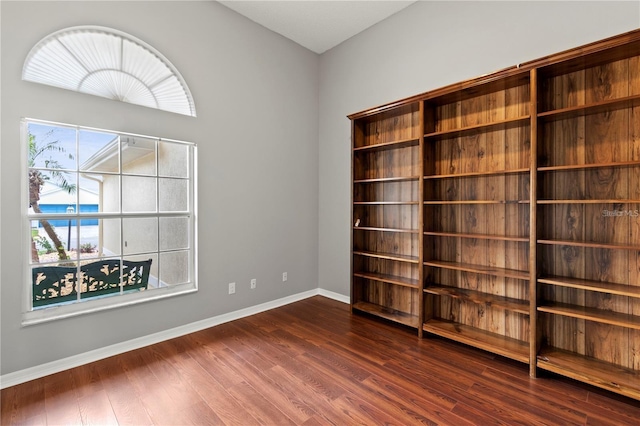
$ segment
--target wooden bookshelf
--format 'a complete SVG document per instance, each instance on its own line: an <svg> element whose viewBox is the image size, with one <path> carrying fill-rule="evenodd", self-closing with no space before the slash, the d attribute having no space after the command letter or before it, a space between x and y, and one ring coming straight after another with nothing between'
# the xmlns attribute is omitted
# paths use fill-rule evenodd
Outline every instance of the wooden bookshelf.
<svg viewBox="0 0 640 426"><path fill-rule="evenodd" d="M640 316L633 315L605 310L586 307L584 306L559 303L552 303L538 306L538 311L559 315L607 324L640 330Z"/></svg>
<svg viewBox="0 0 640 426"><path fill-rule="evenodd" d="M543 369L591 384L598 387L640 400L640 373L636 370L617 366L610 363L601 361L595 358L556 348L546 346L542 347L538 356L538 366Z"/></svg>
<svg viewBox="0 0 640 426"><path fill-rule="evenodd" d="M424 288L424 292L430 294L445 296L470 302L488 307L494 307L520 313L524 315L529 315L529 305L528 301L502 296L495 295L488 293L448 286L430 286Z"/></svg>
<svg viewBox="0 0 640 426"><path fill-rule="evenodd" d="M493 81L450 93L439 94L425 99L424 184L424 266L425 270L423 331L448 338L524 362L529 362L530 305L528 296L530 281L528 257L531 164L531 78L529 72L522 72L497 84ZM487 315L487 320L478 317L481 311ZM497 328L491 324L504 324Z"/></svg>
<svg viewBox="0 0 640 426"><path fill-rule="evenodd" d="M485 176L498 175L516 174L529 173L531 169L527 168L520 168L522 169L502 170L476 171L474 172L466 172L450 174L430 175L424 176L424 179L443 179L465 177Z"/></svg>
<svg viewBox="0 0 640 426"><path fill-rule="evenodd" d="M368 179L364 179L354 180L354 184L380 183L398 182L409 181L417 181L421 178L418 176L402 176L400 177L382 178Z"/></svg>
<svg viewBox="0 0 640 426"><path fill-rule="evenodd" d="M353 309L372 315L408 326L414 328L419 327L420 322L418 315L413 315L404 311L397 310L384 306L366 302L356 302L352 307Z"/></svg>
<svg viewBox="0 0 640 426"><path fill-rule="evenodd" d="M475 347L495 353L499 355L525 363L529 363L529 351L528 344L519 340L506 337L497 333L490 332L466 325L434 318L424 321L423 327L426 332L460 342Z"/></svg>
<svg viewBox="0 0 640 426"><path fill-rule="evenodd" d="M526 237L519 237L500 235L479 234L471 233L442 232L430 231L425 231L424 234L430 236L448 237L455 238L481 239L502 241L523 242L528 242L530 238Z"/></svg>
<svg viewBox="0 0 640 426"><path fill-rule="evenodd" d="M539 369L551 371L640 400L640 116L640 29L628 33L350 115L352 122L352 307L356 311L417 328L419 336L437 335L529 364L532 378Z"/></svg>
<svg viewBox="0 0 640 426"><path fill-rule="evenodd" d="M617 110L623 109L627 109L640 106L640 95L634 95L630 96L624 96L620 98L608 99L600 100L581 105L569 106L539 113L537 117L544 121L562 120L564 119L579 118L586 115L606 113Z"/></svg>
<svg viewBox="0 0 640 426"><path fill-rule="evenodd" d="M383 259L394 260L394 261L414 263L419 263L419 257L415 256L399 254L395 253L386 253L374 251L358 251L354 250L354 255L365 256Z"/></svg>
<svg viewBox="0 0 640 426"><path fill-rule="evenodd" d="M640 397L640 380L632 387L628 381L639 377L636 370L640 364L634 354L640 346L640 318L637 314L640 303L640 264L636 260L640 244L640 222L636 214L640 200L640 142L636 136L640 127L640 38L624 47L619 46L593 53L582 63L580 54L568 60L569 67L558 63L538 68L540 110L538 114L538 232L537 236L538 266L538 301L540 339L537 345L539 367L636 398Z"/></svg>
<svg viewBox="0 0 640 426"><path fill-rule="evenodd" d="M530 116L526 116L516 117L507 119L492 121L480 124L471 125L467 125L460 127L455 127L451 129L432 132L424 135L425 139L444 139L445 137L456 136L460 136L507 127L517 127L523 123L527 123L530 119Z"/></svg>
<svg viewBox="0 0 640 426"><path fill-rule="evenodd" d="M548 284L561 287L565 287L597 292L637 298L640 298L640 285L632 285L612 283L566 277L543 277L538 278L538 282L542 284Z"/></svg>
<svg viewBox="0 0 640 426"><path fill-rule="evenodd" d="M630 250L640 250L640 242L620 243L604 243L588 241L566 240L555 240L539 239L538 242L540 244L552 245L569 246L581 247L594 248L611 249Z"/></svg>
<svg viewBox="0 0 640 426"><path fill-rule="evenodd" d="M353 121L353 128L352 245L352 310L365 313L412 327L421 335L420 321L421 313L419 300L422 288L421 253L420 248L422 237L421 193L423 172L421 159L422 141L421 104L413 103L358 119Z"/></svg>
<svg viewBox="0 0 640 426"><path fill-rule="evenodd" d="M413 146L418 145L419 139L414 138L405 139L393 140L385 142L372 143L367 145L359 146L353 148L355 152L362 151L370 151L391 150L400 148L408 146Z"/></svg>
<svg viewBox="0 0 640 426"><path fill-rule="evenodd" d="M420 284L419 280L400 276L395 276L390 274L386 274L371 272L354 272L353 276L364 278L368 280L375 281L401 286L414 288L418 288Z"/></svg>
<svg viewBox="0 0 640 426"><path fill-rule="evenodd" d="M432 260L424 261L424 265L439 268L468 272L493 276L496 277L506 277L524 280L529 280L529 273L525 271L489 266L455 262Z"/></svg>
<svg viewBox="0 0 640 426"><path fill-rule="evenodd" d="M549 171L557 171L570 170L587 169L596 168L598 169L610 167L631 167L640 166L640 161L625 161L623 162L606 162L591 164L578 164L566 165L552 166L538 167L538 171L542 172Z"/></svg>

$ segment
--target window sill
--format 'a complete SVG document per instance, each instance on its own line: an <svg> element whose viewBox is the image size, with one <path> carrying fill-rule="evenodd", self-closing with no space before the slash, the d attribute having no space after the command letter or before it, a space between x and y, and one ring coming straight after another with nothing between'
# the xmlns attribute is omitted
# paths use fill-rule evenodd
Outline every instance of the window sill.
<svg viewBox="0 0 640 426"><path fill-rule="evenodd" d="M72 317L123 307L185 294L197 292L197 286L192 282L183 284L149 290L132 294L128 294L105 298L96 299L68 305L61 305L44 308L22 313L22 326L29 326Z"/></svg>

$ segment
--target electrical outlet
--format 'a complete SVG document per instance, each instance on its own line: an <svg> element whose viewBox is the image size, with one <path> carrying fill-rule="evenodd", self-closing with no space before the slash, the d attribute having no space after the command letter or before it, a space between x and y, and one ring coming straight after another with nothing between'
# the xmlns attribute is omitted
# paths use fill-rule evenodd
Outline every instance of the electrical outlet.
<svg viewBox="0 0 640 426"><path fill-rule="evenodd" d="M234 294L236 291L236 284L234 281L233 283L229 283L229 294Z"/></svg>
<svg viewBox="0 0 640 426"><path fill-rule="evenodd" d="M250 286L251 289L256 289L257 283L257 279L251 279Z"/></svg>
<svg viewBox="0 0 640 426"><path fill-rule="evenodd" d="M282 277L282 281L285 282L286 282L288 278L287 273L288 272L283 272Z"/></svg>

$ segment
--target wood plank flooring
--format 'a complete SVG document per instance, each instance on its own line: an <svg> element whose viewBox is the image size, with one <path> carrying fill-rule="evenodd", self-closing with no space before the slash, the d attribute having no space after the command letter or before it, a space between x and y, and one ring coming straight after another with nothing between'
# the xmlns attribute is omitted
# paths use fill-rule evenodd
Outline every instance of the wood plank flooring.
<svg viewBox="0 0 640 426"><path fill-rule="evenodd" d="M640 402L629 399L557 376L546 375L538 379L529 379L526 365L439 338L418 339L414 332L385 323L349 313L348 305L318 296L273 310L2 390L1 395L1 424L181 425L185 424L266 425L349 425L357 424L434 425L639 425Z"/></svg>

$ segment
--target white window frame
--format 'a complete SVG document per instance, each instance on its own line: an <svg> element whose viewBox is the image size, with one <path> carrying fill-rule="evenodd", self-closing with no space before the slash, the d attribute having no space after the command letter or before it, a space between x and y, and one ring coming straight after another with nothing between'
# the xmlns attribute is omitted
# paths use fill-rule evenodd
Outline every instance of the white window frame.
<svg viewBox="0 0 640 426"><path fill-rule="evenodd" d="M24 250L23 254L24 264L22 310L22 325L26 326L74 316L122 307L198 291L197 193L197 147L196 143L118 131L81 126L28 118L22 118L21 123L21 206ZM93 212L89 213L76 212L72 214L56 213L29 213L28 154L28 123L42 124L73 129L78 133L82 130L117 134L121 136L146 138L158 141L176 143L189 146L189 169L187 179L190 183L188 197L188 210L181 212L158 212L159 192L156 198L156 212L142 213L122 213L122 189L120 195L120 211L116 213ZM184 217L190 220L190 232L188 238L189 266L189 280L185 283L150 289L143 291L85 300L68 304L55 305L33 309L32 305L31 242L31 221L42 219L65 219L76 220L77 225L81 219L121 219L130 218L139 218L141 217L155 218L170 217ZM159 243L157 249L151 253L156 253L158 261L158 272L161 253L173 251L161 250ZM120 188L122 188L122 175L127 176L120 165L118 173L120 180ZM158 158L156 154L156 165L155 178L159 179ZM75 240L79 242L79 226L76 226L77 235ZM121 258L127 257L121 249ZM77 190L76 199L79 203L79 195ZM121 248L123 243L121 238Z"/></svg>

